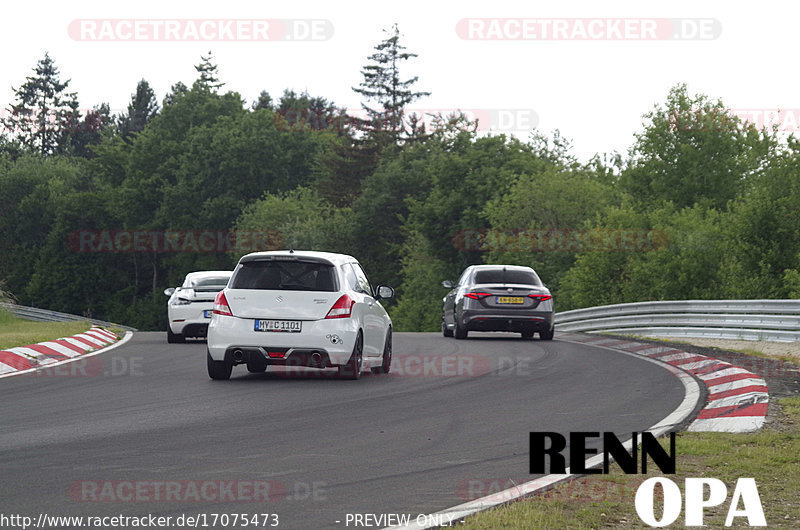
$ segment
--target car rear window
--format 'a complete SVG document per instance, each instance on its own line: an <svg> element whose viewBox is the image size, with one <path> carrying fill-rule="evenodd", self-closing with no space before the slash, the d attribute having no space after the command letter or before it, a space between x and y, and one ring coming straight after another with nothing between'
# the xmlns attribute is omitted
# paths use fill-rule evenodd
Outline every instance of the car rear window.
<svg viewBox="0 0 800 530"><path fill-rule="evenodd" d="M196 290L206 291L221 290L227 285L229 277L216 277L214 278L204 278L196 279L191 282L192 287Z"/></svg>
<svg viewBox="0 0 800 530"><path fill-rule="evenodd" d="M249 261L241 264L232 279L230 288L237 289L249 289L334 292L336 288L334 269L332 265L316 262L290 261Z"/></svg>
<svg viewBox="0 0 800 530"><path fill-rule="evenodd" d="M491 269L487 270L480 270L475 273L473 284L489 284L494 283L509 284L540 285L538 278L535 274L530 271L515 269Z"/></svg>

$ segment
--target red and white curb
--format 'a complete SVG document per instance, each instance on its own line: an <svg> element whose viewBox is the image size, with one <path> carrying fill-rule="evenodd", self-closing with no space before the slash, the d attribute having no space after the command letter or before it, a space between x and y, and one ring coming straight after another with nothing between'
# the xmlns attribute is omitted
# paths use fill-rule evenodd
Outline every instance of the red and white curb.
<svg viewBox="0 0 800 530"><path fill-rule="evenodd" d="M759 430L764 424L769 400L768 388L764 379L745 369L720 360L670 347L630 341L594 335L569 334L561 337L567 340L630 352L666 363L693 375L702 381L708 390L708 402L688 428L687 431L704 432L750 432Z"/></svg>
<svg viewBox="0 0 800 530"><path fill-rule="evenodd" d="M93 326L86 332L72 336L30 345L0 350L0 377L5 377L35 370L43 366L62 364L80 357L86 357L88 353L93 355L123 339L112 332L96 326ZM125 339L129 338L131 334L126 332Z"/></svg>
<svg viewBox="0 0 800 530"><path fill-rule="evenodd" d="M558 333L557 338L564 341L582 343L618 351L623 354L639 356L646 360L663 366L679 379L684 386L685 392L683 401L672 413L648 430L658 437L673 430L689 417L699 399L700 389L692 375L701 380L708 390L708 402L688 428L688 431L748 432L760 429L764 424L769 397L766 381L745 369L720 360L668 347L588 334ZM393 526L390 530L401 529L423 530L442 526L432 521L450 522L533 494L575 477L568 468L566 474L548 475L490 495L429 515L405 525ZM586 460L584 467L589 468L602 464L603 455L596 455ZM629 440L622 445L630 451L633 442Z"/></svg>
<svg viewBox="0 0 800 530"><path fill-rule="evenodd" d="M478 512L482 511L526 497L577 477L568 468L565 474L553 474L540 477L496 493L461 504L432 514L427 514L405 524L391 527L384 530L423 530L445 526L451 526L456 521ZM684 371L673 365L666 364L644 355L642 360L659 365L678 378L684 387L684 397L681 403L667 416L647 430L657 437L674 430L691 416L701 396L700 388L696 380ZM571 342L587 342L597 339L592 345L615 350L616 346L607 346L598 342L611 340L606 338L586 335L559 333L557 339ZM599 454L586 459L584 468L592 468L603 464L604 454ZM635 357L640 354L620 349L618 353ZM632 438L622 444L628 451L632 451ZM628 343L638 346L645 346L639 343ZM613 340L620 343L628 341Z"/></svg>

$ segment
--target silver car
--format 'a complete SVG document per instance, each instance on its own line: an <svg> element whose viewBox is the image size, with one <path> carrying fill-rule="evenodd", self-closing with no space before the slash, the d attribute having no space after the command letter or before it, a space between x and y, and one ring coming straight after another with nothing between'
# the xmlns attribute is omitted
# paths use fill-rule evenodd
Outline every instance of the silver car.
<svg viewBox="0 0 800 530"><path fill-rule="evenodd" d="M496 331L519 332L523 338L532 338L537 331L542 340L552 340L554 333L554 307L552 295L531 267L504 265L476 265L466 268L455 286L451 281L443 281L441 285L452 290L443 299L442 330L444 337L466 338L469 331Z"/></svg>

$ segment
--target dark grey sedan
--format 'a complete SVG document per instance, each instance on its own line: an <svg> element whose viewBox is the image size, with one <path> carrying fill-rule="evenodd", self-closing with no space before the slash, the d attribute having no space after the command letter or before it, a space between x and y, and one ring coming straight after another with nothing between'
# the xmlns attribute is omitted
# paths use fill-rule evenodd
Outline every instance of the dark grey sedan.
<svg viewBox="0 0 800 530"><path fill-rule="evenodd" d="M523 338L532 338L537 331L542 340L552 340L554 333L554 307L551 293L541 281L535 271L529 267L506 265L473 265L464 270L457 284L443 280L442 285L452 290L443 298L442 332L445 337L466 338L469 331L496 331L519 332Z"/></svg>

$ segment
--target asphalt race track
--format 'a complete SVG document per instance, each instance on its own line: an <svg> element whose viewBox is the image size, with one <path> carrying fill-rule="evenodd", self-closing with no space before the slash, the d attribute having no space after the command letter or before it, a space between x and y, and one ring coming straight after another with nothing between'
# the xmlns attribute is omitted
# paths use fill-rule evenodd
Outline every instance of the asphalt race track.
<svg viewBox="0 0 800 530"><path fill-rule="evenodd" d="M244 367L235 367L231 381L211 381L206 375L205 342L167 345L164 333L139 333L125 345L81 362L82 367L0 379L0 513L98 516L158 514L162 516L277 513L281 528L344 528L347 513L433 513L489 493L487 489L510 478L519 483L529 479L528 431L613 431L622 434L646 429L672 412L683 400L684 389L678 379L656 364L600 348L558 341L520 340L518 335L474 334L460 342L430 333L395 333L393 374L364 376L358 381L338 380L334 372L280 375L275 367L262 374L249 374ZM268 502L252 500L255 492L272 494ZM172 498L166 500L165 483L173 483Z"/></svg>

